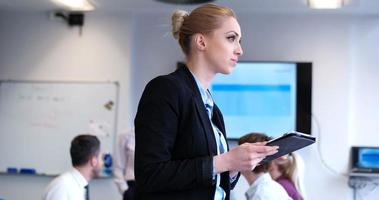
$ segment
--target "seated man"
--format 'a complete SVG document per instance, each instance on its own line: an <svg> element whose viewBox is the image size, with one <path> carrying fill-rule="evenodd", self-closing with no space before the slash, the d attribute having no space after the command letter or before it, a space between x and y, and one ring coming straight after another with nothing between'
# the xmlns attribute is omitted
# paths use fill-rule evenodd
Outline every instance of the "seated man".
<svg viewBox="0 0 379 200"><path fill-rule="evenodd" d="M247 200L292 200L287 194L283 187L271 178L270 174L268 173L269 167L269 163L265 163L255 167L253 171L246 171L240 172L248 182L250 186L245 194ZM269 141L270 137L266 136L265 134L257 133L251 133L244 136L239 139L238 144L240 145L244 143L252 143Z"/></svg>
<svg viewBox="0 0 379 200"><path fill-rule="evenodd" d="M100 142L96 136L88 135L79 135L74 138L71 143L70 152L73 168L69 171L62 174L53 180L47 187L43 196L43 200L89 200L88 183L95 177L99 174L102 164L102 160L100 157Z"/></svg>

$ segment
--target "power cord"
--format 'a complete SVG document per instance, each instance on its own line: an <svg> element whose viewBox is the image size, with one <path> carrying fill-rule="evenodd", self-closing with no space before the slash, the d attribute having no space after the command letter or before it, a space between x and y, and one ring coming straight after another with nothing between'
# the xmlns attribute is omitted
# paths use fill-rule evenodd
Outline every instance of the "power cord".
<svg viewBox="0 0 379 200"><path fill-rule="evenodd" d="M341 173L334 169L329 165L327 163L324 159L321 149L322 138L321 131L321 127L319 121L316 116L312 113L311 116L311 118L314 122L316 126L316 130L317 136L316 135L317 141L317 152L319 159L320 160L323 167L327 169L327 170L333 174L338 175L349 177L348 173Z"/></svg>

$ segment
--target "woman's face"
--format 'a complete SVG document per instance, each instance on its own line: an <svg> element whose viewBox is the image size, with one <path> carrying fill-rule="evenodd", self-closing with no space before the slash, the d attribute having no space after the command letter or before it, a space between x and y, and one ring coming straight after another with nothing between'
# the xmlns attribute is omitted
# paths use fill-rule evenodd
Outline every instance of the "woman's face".
<svg viewBox="0 0 379 200"><path fill-rule="evenodd" d="M238 61L238 57L242 55L243 52L240 44L241 34L241 30L239 25L236 19L232 17L226 18L221 27L215 30L210 34L205 36L207 45L206 46L205 56L208 61L209 67L216 73L229 74Z"/></svg>

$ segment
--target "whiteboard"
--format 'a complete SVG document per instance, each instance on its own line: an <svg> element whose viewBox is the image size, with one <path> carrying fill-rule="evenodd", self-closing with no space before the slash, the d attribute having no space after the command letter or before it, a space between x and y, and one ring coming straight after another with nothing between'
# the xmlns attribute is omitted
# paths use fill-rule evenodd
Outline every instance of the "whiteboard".
<svg viewBox="0 0 379 200"><path fill-rule="evenodd" d="M76 135L89 133L97 136L101 142L101 148L104 153L109 153L113 156L113 147L115 142L117 113L118 91L118 84L114 82L60 82L0 81L0 172L7 172L7 168L16 168L19 170L23 168L36 169L36 174L43 175L56 175L66 171L72 167L69 150L71 141Z"/></svg>

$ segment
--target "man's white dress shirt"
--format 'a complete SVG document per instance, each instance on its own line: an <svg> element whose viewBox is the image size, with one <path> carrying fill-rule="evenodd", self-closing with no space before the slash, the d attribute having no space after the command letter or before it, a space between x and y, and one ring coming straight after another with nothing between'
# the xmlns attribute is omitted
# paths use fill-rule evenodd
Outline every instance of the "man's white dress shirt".
<svg viewBox="0 0 379 200"><path fill-rule="evenodd" d="M52 180L45 190L43 197L44 200L85 200L85 196L86 192L85 187L88 183L87 181L77 169L73 168L73 169L69 171L64 173Z"/></svg>
<svg viewBox="0 0 379 200"><path fill-rule="evenodd" d="M271 177L269 173L264 173L258 177L249 188L245 194L247 200L292 200L288 195L284 188L278 183L274 180Z"/></svg>

